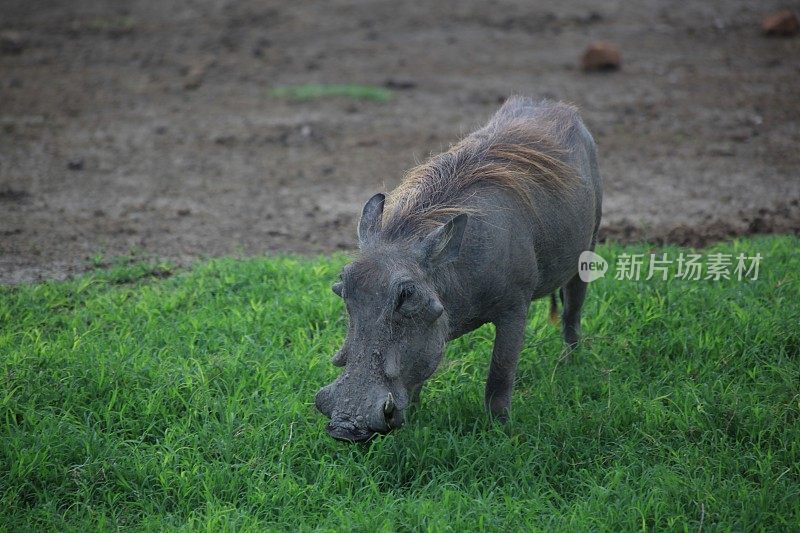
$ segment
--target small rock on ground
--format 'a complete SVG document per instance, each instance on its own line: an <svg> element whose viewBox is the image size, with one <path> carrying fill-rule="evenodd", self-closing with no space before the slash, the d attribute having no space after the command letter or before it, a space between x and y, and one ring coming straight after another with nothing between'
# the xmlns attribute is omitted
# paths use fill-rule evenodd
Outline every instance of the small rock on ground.
<svg viewBox="0 0 800 533"><path fill-rule="evenodd" d="M25 46L25 41L24 36L20 32L9 30L0 32L0 53L4 54L15 55L20 54L23 50Z"/></svg>
<svg viewBox="0 0 800 533"><path fill-rule="evenodd" d="M609 42L602 41L598 41L589 45L584 52L581 61L582 68L586 71L606 71L619 69L621 64L621 57L617 46Z"/></svg>
<svg viewBox="0 0 800 533"><path fill-rule="evenodd" d="M800 29L800 22L797 15L792 11L787 9L766 16L762 21L762 30L766 35L775 36L791 36L797 34Z"/></svg>

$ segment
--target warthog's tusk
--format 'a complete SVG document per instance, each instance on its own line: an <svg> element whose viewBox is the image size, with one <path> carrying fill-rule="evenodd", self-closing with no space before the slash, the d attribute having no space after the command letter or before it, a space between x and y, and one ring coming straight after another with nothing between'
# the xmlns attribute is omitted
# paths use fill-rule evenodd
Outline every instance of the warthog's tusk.
<svg viewBox="0 0 800 533"><path fill-rule="evenodd" d="M395 409L395 404L393 396L391 392L389 392L386 401L384 405L384 412L385 416L390 416L394 413Z"/></svg>

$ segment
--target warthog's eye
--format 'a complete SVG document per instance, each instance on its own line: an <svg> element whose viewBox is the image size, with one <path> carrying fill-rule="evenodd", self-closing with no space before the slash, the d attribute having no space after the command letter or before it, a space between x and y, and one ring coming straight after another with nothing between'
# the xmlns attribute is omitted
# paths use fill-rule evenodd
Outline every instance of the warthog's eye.
<svg viewBox="0 0 800 533"><path fill-rule="evenodd" d="M408 318L414 315L419 309L419 305L418 298L415 298L416 291L413 285L404 285L398 290L397 301L395 309L403 316Z"/></svg>
<svg viewBox="0 0 800 533"><path fill-rule="evenodd" d="M401 316L407 318L415 317L421 319L423 322L432 323L442 315L444 309L436 294L427 295L424 289L420 290L412 284L404 285L399 289L397 297L396 312Z"/></svg>
<svg viewBox="0 0 800 533"><path fill-rule="evenodd" d="M406 301L414 295L415 291L414 286L405 286L399 291L398 300L398 307L402 305Z"/></svg>

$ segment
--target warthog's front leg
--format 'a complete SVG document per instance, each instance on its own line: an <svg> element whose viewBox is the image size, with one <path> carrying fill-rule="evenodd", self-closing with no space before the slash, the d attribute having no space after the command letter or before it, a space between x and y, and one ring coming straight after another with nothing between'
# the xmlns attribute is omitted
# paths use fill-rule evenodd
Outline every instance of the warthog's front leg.
<svg viewBox="0 0 800 533"><path fill-rule="evenodd" d="M420 395L421 397L421 391L423 387L423 384L419 384L412 389L411 398L411 405L419 405L421 400Z"/></svg>
<svg viewBox="0 0 800 533"><path fill-rule="evenodd" d="M494 321L496 329L496 334L492 357L485 390L485 406L492 417L504 422L508 419L510 411L512 394L516 371L523 340L527 316L527 306L506 314L501 318Z"/></svg>

